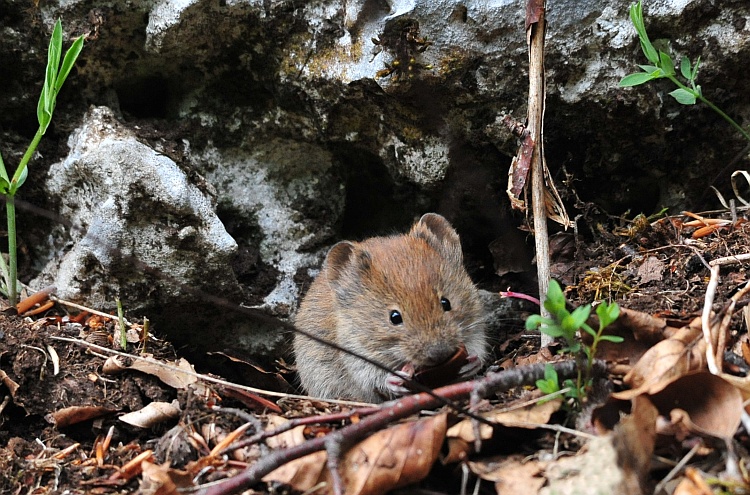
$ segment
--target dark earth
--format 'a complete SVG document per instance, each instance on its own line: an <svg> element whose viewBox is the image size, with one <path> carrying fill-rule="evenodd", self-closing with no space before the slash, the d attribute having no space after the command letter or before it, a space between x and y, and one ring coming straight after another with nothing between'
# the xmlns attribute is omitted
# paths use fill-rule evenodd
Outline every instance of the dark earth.
<svg viewBox="0 0 750 495"><path fill-rule="evenodd" d="M198 484L237 474L245 464L226 456L206 461L210 447L197 438L208 439L207 426L226 433L250 421L249 434L262 425L272 407L289 418L338 411L341 407L299 399L267 397L274 405L208 382L201 396L185 387L168 386L151 373L129 370L111 373L102 368L109 355L85 343L120 350L115 321L57 304L42 315L22 318L9 309L0 315L0 371L3 383L0 410L0 493L127 493L139 490L140 472L122 470L132 459L151 449L154 464L170 460L172 469L186 469ZM732 222L728 212L703 214L707 217L728 219L723 225L699 229L683 225L694 218L683 215L646 219L608 218L604 223L588 219L589 232L559 234L552 237L553 275L566 288L567 297L575 306L606 298L624 307L664 317L687 320L700 314L709 277L708 261L748 252L750 225L742 215ZM281 359L265 370L241 359L216 354L196 358L198 372L221 374L224 379L281 392L293 391L293 367ZM512 337L495 345L496 362L507 365L537 351L539 340L523 331L522 317L507 321ZM117 420L121 414L139 410L153 401L180 404L175 416L142 429ZM181 356L181 350L153 337L145 341L136 335L127 346L128 354L146 353L160 360L174 362ZM720 306L747 280L746 261L723 267L715 304ZM456 493L461 474L453 465L449 471L438 467L420 485L423 493ZM552 432L523 435L514 446L514 453L529 453L548 447L555 440ZM285 493L280 486L261 483L254 488L260 493ZM735 316L731 327L733 336L747 332L741 317ZM55 373L50 348L59 356L59 372ZM507 447L491 449L481 454L507 453ZM481 485L481 493L495 493L491 484ZM77 339L76 343L55 338ZM133 361L123 357L125 366Z"/></svg>

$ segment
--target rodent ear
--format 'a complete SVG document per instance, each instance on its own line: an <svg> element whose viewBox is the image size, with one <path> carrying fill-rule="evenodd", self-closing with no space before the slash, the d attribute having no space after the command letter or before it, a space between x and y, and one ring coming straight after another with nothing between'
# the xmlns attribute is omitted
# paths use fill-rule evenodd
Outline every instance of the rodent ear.
<svg viewBox="0 0 750 495"><path fill-rule="evenodd" d="M463 264L463 259L460 241L459 237L456 231L444 217L438 214L432 213L428 213L423 215L417 223L412 228L410 234L415 237L424 239L427 243L450 260Z"/></svg>
<svg viewBox="0 0 750 495"><path fill-rule="evenodd" d="M341 241L333 246L328 252L325 263L327 267L327 276L329 281L334 283L338 282L343 274L352 266L356 269L364 271L369 269L371 260L370 255L362 249L358 249L354 243L347 241Z"/></svg>
<svg viewBox="0 0 750 495"><path fill-rule="evenodd" d="M348 264L354 252L355 248L354 243L347 241L341 241L334 245L329 251L326 257L325 263L328 270L327 271L329 281L334 281L338 280Z"/></svg>

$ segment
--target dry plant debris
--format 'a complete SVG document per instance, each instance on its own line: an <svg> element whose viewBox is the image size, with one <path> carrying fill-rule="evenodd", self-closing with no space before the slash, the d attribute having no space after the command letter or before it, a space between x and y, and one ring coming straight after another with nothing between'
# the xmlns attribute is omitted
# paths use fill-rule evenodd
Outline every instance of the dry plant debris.
<svg viewBox="0 0 750 495"><path fill-rule="evenodd" d="M599 356L607 366L575 424L565 423L567 405L560 397L542 402L532 383L542 375L544 363L557 360L552 351L521 343L505 342L503 348L512 352L498 361L506 371L435 390L464 410L460 413L429 394L418 394L376 407L326 402L285 394L291 388L280 372L233 360L252 368L268 394L200 374L166 342L144 335L142 326L130 322L128 352L120 352L115 321L94 311L66 317L61 304L25 319L0 312L0 365L2 434L0 491L4 493L176 493L187 489L197 493L276 493L284 486L308 493L378 493L418 485L437 494L477 490L481 493L652 493L663 488L675 493L709 493L720 488L737 493L749 490L745 404L750 397L750 341L743 315L748 305L748 224L743 221L709 221L709 215L693 214L640 223L636 229L608 232L602 229L597 240L553 260L568 279L568 296L578 303L591 303L594 294L607 295L623 307L620 319L607 330L626 339L620 344L601 343ZM556 361L561 376L575 373L574 362ZM46 306L48 294L33 301L27 311ZM695 236L695 232L707 226L721 226Z"/></svg>

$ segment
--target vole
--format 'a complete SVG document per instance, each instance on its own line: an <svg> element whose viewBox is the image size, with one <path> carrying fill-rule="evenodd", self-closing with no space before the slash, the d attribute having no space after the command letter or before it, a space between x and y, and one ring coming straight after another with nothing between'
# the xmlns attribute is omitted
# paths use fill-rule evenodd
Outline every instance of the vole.
<svg viewBox="0 0 750 495"><path fill-rule="evenodd" d="M447 220L438 214L427 213L406 234L372 238L359 242L341 241L330 249L322 268L303 300L294 322L297 328L367 357L399 373L395 376L344 352L316 342L298 333L294 340L297 368L303 388L311 395L324 398L342 398L376 403L409 393L403 378L442 364L463 352L464 363L455 378L466 378L475 374L482 368L488 352L482 305L476 288L465 270L459 236Z"/></svg>

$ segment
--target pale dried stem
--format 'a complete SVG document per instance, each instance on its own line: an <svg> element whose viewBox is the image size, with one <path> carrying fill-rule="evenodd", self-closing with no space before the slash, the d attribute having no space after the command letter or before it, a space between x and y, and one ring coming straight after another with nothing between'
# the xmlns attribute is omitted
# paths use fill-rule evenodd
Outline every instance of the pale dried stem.
<svg viewBox="0 0 750 495"><path fill-rule="evenodd" d="M543 306L549 286L550 273L549 240L547 225L547 212L545 202L543 128L543 123L545 104L544 55L545 19L545 6L543 1L538 22L529 26L529 71L528 128L534 143L534 147L531 162L531 182L532 204L536 260L540 299L541 303L540 314L548 319L551 315ZM548 347L554 341L551 336L541 333L541 347Z"/></svg>

